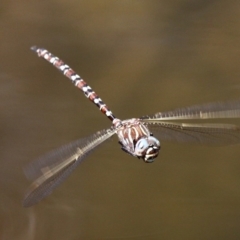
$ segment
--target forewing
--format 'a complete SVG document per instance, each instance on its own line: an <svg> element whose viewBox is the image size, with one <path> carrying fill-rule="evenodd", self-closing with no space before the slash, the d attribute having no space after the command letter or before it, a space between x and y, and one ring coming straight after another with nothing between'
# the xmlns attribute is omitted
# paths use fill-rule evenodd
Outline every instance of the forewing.
<svg viewBox="0 0 240 240"><path fill-rule="evenodd" d="M80 139L76 141L61 147L37 159L24 168L24 171L27 178L33 180L33 182L28 190L23 202L23 207L29 207L37 203L44 198L49 195L50 195L53 190L69 176L72 172L83 160L86 156L90 153L98 146L113 135L115 133L114 129L106 129L98 132L86 138Z"/></svg>
<svg viewBox="0 0 240 240"><path fill-rule="evenodd" d="M227 145L240 143L240 128L234 125L228 124L202 124L180 123L158 122L152 123L154 122L148 122L147 125L152 133L153 131L154 136L158 137L160 141L163 140L182 142L188 142L204 144L221 145Z"/></svg>
<svg viewBox="0 0 240 240"><path fill-rule="evenodd" d="M148 122L155 121L155 123L158 119L159 121L180 120L184 120L189 119L187 120L196 119L207 119L228 118L239 118L240 116L240 100L236 101L211 103L204 105L198 105L184 108L180 108L172 111L164 112L159 112L153 115L145 116L141 117L142 120Z"/></svg>

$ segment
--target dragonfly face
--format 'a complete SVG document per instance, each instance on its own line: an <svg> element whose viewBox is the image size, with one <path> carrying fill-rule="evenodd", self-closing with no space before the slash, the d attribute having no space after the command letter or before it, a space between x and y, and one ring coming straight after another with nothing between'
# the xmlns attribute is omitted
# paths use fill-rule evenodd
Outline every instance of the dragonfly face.
<svg viewBox="0 0 240 240"><path fill-rule="evenodd" d="M135 147L135 155L141 158L147 163L152 163L157 156L158 156L160 148L160 142L155 137L151 136L148 137L139 139L136 144Z"/></svg>

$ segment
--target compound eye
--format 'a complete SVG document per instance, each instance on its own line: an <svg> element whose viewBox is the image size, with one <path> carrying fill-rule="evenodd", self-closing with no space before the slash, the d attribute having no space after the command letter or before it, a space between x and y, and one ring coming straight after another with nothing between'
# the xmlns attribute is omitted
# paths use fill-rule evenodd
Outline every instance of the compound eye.
<svg viewBox="0 0 240 240"><path fill-rule="evenodd" d="M156 147L159 148L160 146L160 144L159 140L154 137L150 136L148 139L149 145L150 146L154 148Z"/></svg>
<svg viewBox="0 0 240 240"><path fill-rule="evenodd" d="M142 157L144 156L147 149L148 149L149 145L148 141L144 138L140 139L139 139L136 144L135 147L135 151L134 149L136 156Z"/></svg>
<svg viewBox="0 0 240 240"><path fill-rule="evenodd" d="M137 149L141 150L139 149L143 150L147 148L148 148L149 145L147 140L145 139L140 139L136 144L136 149Z"/></svg>

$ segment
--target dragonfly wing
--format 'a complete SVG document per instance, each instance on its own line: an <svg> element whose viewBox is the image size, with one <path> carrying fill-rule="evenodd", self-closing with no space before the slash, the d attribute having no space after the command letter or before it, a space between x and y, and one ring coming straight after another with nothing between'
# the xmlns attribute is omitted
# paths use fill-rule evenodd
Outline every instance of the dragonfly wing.
<svg viewBox="0 0 240 240"><path fill-rule="evenodd" d="M30 179L34 181L33 182L28 190L23 202L23 207L29 207L37 203L44 198L49 195L50 195L53 190L69 176L72 172L83 160L86 156L90 153L98 146L113 135L116 131L113 129L106 129L98 132L86 138L80 139L76 141L61 147L37 159L24 168L25 175Z"/></svg>
<svg viewBox="0 0 240 240"><path fill-rule="evenodd" d="M146 123L149 128L154 134L154 136L158 137L160 141L165 140L181 142L188 142L204 144L221 145L227 145L240 143L240 128L235 125L227 124L202 124L180 123L158 122L148 122Z"/></svg>
<svg viewBox="0 0 240 240"><path fill-rule="evenodd" d="M211 103L204 105L199 105L183 108L177 109L172 111L164 112L159 112L153 115L149 116L144 116L139 119L141 119L147 122L155 121L160 120L158 121L180 120L202 119L207 119L228 118L239 118L240 116L240 100L236 101L222 102Z"/></svg>

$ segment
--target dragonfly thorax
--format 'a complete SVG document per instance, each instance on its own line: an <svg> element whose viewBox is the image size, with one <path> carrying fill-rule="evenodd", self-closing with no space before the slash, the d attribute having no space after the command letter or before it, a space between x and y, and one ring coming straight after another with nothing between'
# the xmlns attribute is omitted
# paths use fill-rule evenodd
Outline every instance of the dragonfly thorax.
<svg viewBox="0 0 240 240"><path fill-rule="evenodd" d="M122 146L122 150L130 154L135 157L141 158L146 162L151 162L155 161L153 159L157 157L160 149L160 142L154 137L152 135L148 128L146 127L140 119L133 118L133 119L126 120L122 121L118 119L114 119L113 124L117 131L116 132L118 136L120 145Z"/></svg>

